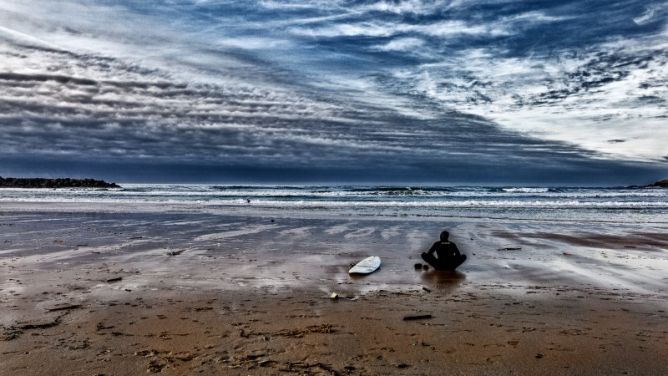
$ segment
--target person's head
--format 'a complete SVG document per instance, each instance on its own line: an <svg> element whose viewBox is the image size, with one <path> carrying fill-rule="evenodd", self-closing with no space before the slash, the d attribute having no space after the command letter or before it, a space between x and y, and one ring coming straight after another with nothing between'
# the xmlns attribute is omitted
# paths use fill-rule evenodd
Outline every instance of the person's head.
<svg viewBox="0 0 668 376"><path fill-rule="evenodd" d="M444 230L444 231L441 232L440 236L440 240L443 242L447 242L449 237L449 232Z"/></svg>

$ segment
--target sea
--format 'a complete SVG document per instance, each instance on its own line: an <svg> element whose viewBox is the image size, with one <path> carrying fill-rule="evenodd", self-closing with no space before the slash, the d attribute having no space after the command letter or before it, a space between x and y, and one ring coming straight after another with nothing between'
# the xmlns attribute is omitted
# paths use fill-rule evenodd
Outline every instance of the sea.
<svg viewBox="0 0 668 376"><path fill-rule="evenodd" d="M147 184L123 184L120 189L0 189L0 205L11 203L58 204L108 206L118 205L188 210L217 210L226 212L264 214L355 216L372 217L449 218L485 218L492 219L611 222L626 223L668 223L668 189L632 187L600 188L584 187L545 187L523 186L490 187L478 186L342 186L260 185Z"/></svg>

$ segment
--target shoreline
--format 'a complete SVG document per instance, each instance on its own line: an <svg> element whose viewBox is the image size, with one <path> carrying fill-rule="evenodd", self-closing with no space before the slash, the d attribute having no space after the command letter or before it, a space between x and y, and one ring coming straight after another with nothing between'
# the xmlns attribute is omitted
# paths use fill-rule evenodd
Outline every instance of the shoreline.
<svg viewBox="0 0 668 376"><path fill-rule="evenodd" d="M41 214L94 214L98 213L115 214L207 214L225 217L276 218L329 219L336 220L348 218L363 221L412 222L428 222L461 223L506 222L556 224L572 224L574 220L570 218L560 218L559 213L552 216L538 217L525 214L521 216L495 216L486 210L476 215L475 208L466 212L443 212L436 214L398 214L394 212L376 214L340 211L329 208L306 210L297 207L288 209L284 208L253 207L248 205L228 206L220 206L211 204L147 203L87 202L56 202L50 201L40 202L0 201L0 215ZM638 219L628 218L624 223L615 217L606 220L584 217L578 219L578 223L597 225L595 224L622 226L657 226L663 228L668 227L668 220L662 221L655 219L656 215L652 213L651 220L644 217ZM516 212L522 212L522 208L518 208ZM593 213L599 209L591 209Z"/></svg>

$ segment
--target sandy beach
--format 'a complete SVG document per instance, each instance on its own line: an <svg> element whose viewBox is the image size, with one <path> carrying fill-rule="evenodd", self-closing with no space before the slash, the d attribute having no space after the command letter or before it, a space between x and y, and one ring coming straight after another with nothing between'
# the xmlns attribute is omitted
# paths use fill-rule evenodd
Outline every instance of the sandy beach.
<svg viewBox="0 0 668 376"><path fill-rule="evenodd" d="M0 376L271 375L548 375L668 375L668 1L348 0L0 0Z"/></svg>
<svg viewBox="0 0 668 376"><path fill-rule="evenodd" d="M180 374L408 374L422 375L459 374L627 374L658 375L668 373L668 276L668 232L666 223L570 222L460 218L371 218L294 214L231 213L221 210L157 209L149 205L128 207L97 205L4 203L0 212L0 375L130 375L147 373ZM452 239L470 259L455 273L416 270L420 252L429 247L443 227L451 231ZM379 271L366 277L352 278L346 273L350 265L369 255L379 255L384 263Z"/></svg>

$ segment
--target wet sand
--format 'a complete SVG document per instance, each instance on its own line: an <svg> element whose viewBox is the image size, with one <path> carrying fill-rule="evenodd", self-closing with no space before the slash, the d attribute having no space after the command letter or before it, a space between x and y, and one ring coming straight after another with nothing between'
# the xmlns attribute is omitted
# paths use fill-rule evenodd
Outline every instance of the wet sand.
<svg viewBox="0 0 668 376"><path fill-rule="evenodd" d="M668 350L668 237L665 224L567 223L460 219L334 218L226 214L196 211L116 210L43 210L19 205L0 209L0 375L83 374L132 375L142 373L185 374L418 374L666 374ZM416 271L413 265L445 226L469 258L456 274ZM350 278L346 272L350 264L372 253L383 258L382 270L363 278ZM432 315L421 320L403 320L410 315ZM339 293L339 300L328 299L331 292Z"/></svg>

